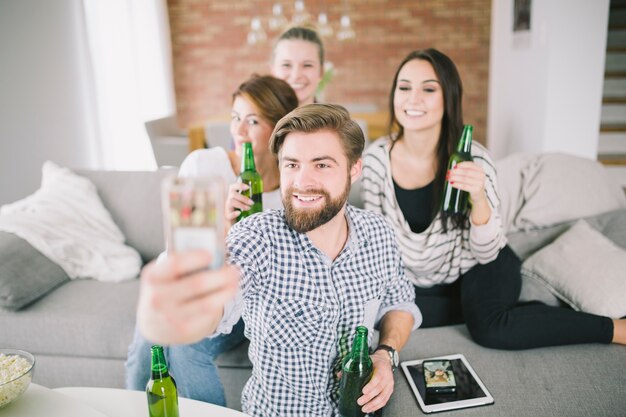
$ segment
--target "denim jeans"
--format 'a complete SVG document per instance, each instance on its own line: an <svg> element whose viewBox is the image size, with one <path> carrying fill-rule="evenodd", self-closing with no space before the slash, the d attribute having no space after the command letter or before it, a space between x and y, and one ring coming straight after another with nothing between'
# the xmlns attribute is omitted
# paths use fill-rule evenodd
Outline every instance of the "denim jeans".
<svg viewBox="0 0 626 417"><path fill-rule="evenodd" d="M194 344L184 345L172 345L164 347L164 351L169 370L176 382L179 396L215 404L225 406L224 390L215 365L214 360L222 353L233 348L245 340L244 333L244 322L240 319L229 334L224 334L211 338L206 338ZM144 391L151 374L151 358L150 349L153 344L146 340L136 328L133 340L128 350L128 358L125 364L126 372L126 389Z"/></svg>

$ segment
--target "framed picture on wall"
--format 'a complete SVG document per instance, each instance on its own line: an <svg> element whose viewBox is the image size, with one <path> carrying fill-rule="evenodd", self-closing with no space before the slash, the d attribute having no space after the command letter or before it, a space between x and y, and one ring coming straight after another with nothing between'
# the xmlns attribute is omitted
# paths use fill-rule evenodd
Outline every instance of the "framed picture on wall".
<svg viewBox="0 0 626 417"><path fill-rule="evenodd" d="M526 31L530 31L531 27L531 0L514 0L513 32L517 32Z"/></svg>

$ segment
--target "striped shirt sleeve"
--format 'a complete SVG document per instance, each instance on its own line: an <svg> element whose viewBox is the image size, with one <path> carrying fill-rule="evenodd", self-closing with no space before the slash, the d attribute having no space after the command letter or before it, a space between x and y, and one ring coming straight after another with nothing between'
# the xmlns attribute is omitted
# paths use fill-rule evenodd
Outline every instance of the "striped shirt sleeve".
<svg viewBox="0 0 626 417"><path fill-rule="evenodd" d="M486 175L486 192L489 204L492 209L492 214L487 224L478 226L472 225L469 230L453 229L444 230L440 216L436 217L428 228L420 234L412 232L397 202L391 175L389 152L390 142L388 138L381 138L367 148L364 155L362 186L361 195L365 209L381 213L387 218L394 230L404 265L406 276L417 286L428 287L438 284L453 282L478 263L487 263L494 259L506 243L499 211L499 199L496 186L496 173L494 165L485 148L475 142L472 149L475 162L483 167Z"/></svg>
<svg viewBox="0 0 626 417"><path fill-rule="evenodd" d="M483 225L475 225L472 223L470 229L470 249L473 256L479 263L484 264L491 262L496 258L500 250L506 243L506 238L503 231L502 222L500 212L500 201L497 190L496 170L493 162L487 151L482 145L475 143L472 147L472 151L474 162L482 167L486 176L485 189L488 203L491 209L491 215L487 223Z"/></svg>

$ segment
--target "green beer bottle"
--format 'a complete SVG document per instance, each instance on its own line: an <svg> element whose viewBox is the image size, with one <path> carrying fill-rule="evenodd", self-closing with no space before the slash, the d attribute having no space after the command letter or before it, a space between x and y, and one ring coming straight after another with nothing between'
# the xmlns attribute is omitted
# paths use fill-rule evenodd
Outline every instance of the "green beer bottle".
<svg viewBox="0 0 626 417"><path fill-rule="evenodd" d="M368 336L368 329L364 326L358 326L356 332L351 351L344 360L342 366L342 374L340 382L339 415L342 417L361 417L366 414L361 411L361 406L357 404L357 399L361 397L363 388L371 378L373 370L373 364L369 355Z"/></svg>
<svg viewBox="0 0 626 417"><path fill-rule="evenodd" d="M446 180L443 194L442 211L451 214L462 214L466 213L468 206L468 199L469 195L467 192L451 186L448 180ZM471 150L473 126L469 125L465 125L462 135L458 143L456 151L450 157L448 167L448 171L452 170L458 163L465 161L472 161Z"/></svg>
<svg viewBox="0 0 626 417"><path fill-rule="evenodd" d="M248 142L244 142L241 168L241 172L239 177L239 181L248 185L249 189L241 193L255 202L253 204L248 211L243 211L238 215L237 222L252 214L263 211L262 202L263 185L262 178L258 172L256 171L254 157L252 148L252 144Z"/></svg>
<svg viewBox="0 0 626 417"><path fill-rule="evenodd" d="M148 382L146 389L149 413L149 417L179 417L178 406L178 398L176 384L173 378L169 373L164 356L163 347L158 345L151 346L151 378Z"/></svg>

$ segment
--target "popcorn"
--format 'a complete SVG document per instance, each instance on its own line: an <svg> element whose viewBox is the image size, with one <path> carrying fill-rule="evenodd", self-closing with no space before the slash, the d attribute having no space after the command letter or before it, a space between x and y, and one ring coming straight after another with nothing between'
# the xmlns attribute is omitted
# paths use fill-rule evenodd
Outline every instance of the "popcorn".
<svg viewBox="0 0 626 417"><path fill-rule="evenodd" d="M18 378L23 375L31 368L32 364L26 359L18 355L6 355L0 353L0 407L2 407L15 399L25 391L31 381L31 372L21 378Z"/></svg>

